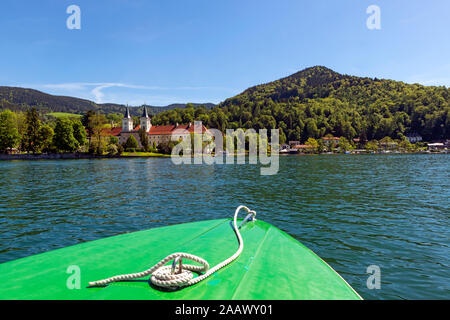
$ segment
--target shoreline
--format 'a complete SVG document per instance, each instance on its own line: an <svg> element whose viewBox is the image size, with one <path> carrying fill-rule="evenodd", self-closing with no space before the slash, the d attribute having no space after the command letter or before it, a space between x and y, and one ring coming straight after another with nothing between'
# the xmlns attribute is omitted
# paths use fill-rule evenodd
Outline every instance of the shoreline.
<svg viewBox="0 0 450 320"><path fill-rule="evenodd" d="M66 160L89 159L108 159L153 158L170 158L172 155L158 154L149 154L141 155L137 154L117 155L96 155L85 153L61 153L59 154L0 154L0 161L23 160ZM336 153L331 154L327 153L317 154L304 154L300 153L296 154L286 154L280 153L279 156L306 156L329 155L402 155L423 154L427 155L434 154L449 154L449 152L413 152L411 153L354 153L350 154ZM236 157L236 154L231 155Z"/></svg>
<svg viewBox="0 0 450 320"><path fill-rule="evenodd" d="M2 160L6 161L11 160L65 160L88 159L110 159L133 158L165 158L169 157L171 156L162 154L142 155L97 155L85 153L60 153L58 154L0 154L0 161Z"/></svg>

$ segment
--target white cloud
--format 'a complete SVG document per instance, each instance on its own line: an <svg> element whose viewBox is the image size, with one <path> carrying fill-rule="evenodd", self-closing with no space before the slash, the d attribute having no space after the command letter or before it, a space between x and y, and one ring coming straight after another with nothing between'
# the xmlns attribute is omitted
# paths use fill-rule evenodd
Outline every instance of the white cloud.
<svg viewBox="0 0 450 320"><path fill-rule="evenodd" d="M40 84L21 84L20 87L32 88L57 95L72 96L95 101L97 103L118 103L123 104L128 103L132 105L139 105L145 103L153 105L167 105L173 103L179 103L192 102L205 103L207 102L218 103L223 100L238 93L243 90L209 86L188 86L168 87L158 86L140 85L117 82L70 82L66 83Z"/></svg>

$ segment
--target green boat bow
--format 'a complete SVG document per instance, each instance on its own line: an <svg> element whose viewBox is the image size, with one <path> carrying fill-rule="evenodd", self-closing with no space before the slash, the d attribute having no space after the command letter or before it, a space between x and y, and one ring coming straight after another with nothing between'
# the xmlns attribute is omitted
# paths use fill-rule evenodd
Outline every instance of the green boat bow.
<svg viewBox="0 0 450 320"><path fill-rule="evenodd" d="M182 224L129 233L76 245L0 264L0 299L92 299L96 300L147 299L225 300L238 299L262 300L295 299L362 299L354 289L326 263L314 253L288 234L265 222L258 220L245 223L240 230L245 244L242 253L233 261L200 282L193 285L173 290L160 288L151 283L147 277L111 283L105 286L89 286L89 282L107 277L146 270L172 252L188 252L206 259L211 266L215 266L234 254L237 249L236 237L230 219L220 219Z"/></svg>

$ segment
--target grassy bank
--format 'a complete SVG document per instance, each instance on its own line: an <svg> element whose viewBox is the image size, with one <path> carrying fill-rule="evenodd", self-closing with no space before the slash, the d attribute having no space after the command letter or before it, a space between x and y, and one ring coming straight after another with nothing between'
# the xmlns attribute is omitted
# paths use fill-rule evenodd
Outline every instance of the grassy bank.
<svg viewBox="0 0 450 320"><path fill-rule="evenodd" d="M160 153L146 152L124 152L120 155L122 156L129 157L170 157L170 155Z"/></svg>
<svg viewBox="0 0 450 320"><path fill-rule="evenodd" d="M68 113L60 112L54 112L52 113L48 113L47 115L51 116L58 119L59 118L80 118L83 116L79 114Z"/></svg>

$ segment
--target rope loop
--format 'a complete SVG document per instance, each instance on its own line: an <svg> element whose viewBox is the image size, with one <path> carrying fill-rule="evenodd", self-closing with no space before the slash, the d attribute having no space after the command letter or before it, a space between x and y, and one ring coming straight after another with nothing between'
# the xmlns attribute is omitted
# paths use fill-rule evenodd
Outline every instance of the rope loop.
<svg viewBox="0 0 450 320"><path fill-rule="evenodd" d="M245 222L255 220L256 212L242 205L236 209L233 221L233 227L239 243L239 248L232 256L210 269L207 261L200 257L187 253L179 252L173 253L166 257L150 268L142 272L115 276L107 279L97 281L89 282L89 286L104 286L113 282L128 280L145 277L151 275L150 279L151 283L159 287L166 288L176 288L188 286L195 284L205 279L217 271L235 260L241 253L244 247L243 240L241 235L239 229ZM248 213L246 217L242 222L238 229L237 224L237 217L241 209L245 209ZM182 263L182 258L193 261L201 265L186 264ZM171 266L165 264L173 259L173 262ZM201 275L194 277L194 272L199 274L205 272ZM179 263L178 271L176 271L176 264Z"/></svg>

